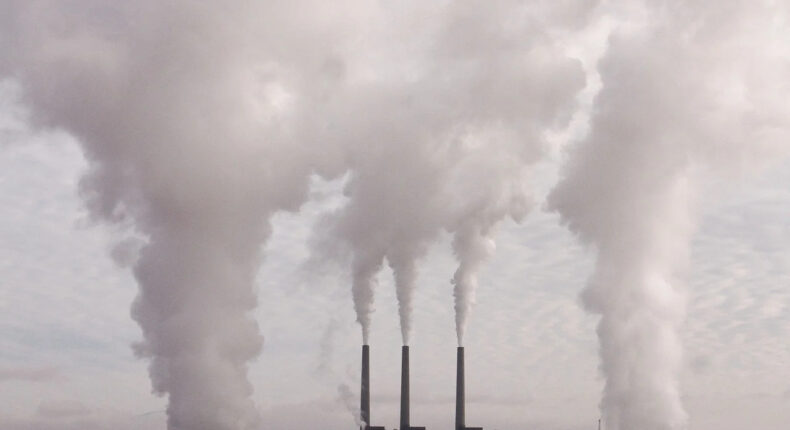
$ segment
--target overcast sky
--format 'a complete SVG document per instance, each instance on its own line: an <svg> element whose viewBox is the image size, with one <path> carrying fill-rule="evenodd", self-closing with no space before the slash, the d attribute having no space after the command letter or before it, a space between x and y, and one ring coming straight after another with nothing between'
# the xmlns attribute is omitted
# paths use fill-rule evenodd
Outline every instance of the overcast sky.
<svg viewBox="0 0 790 430"><path fill-rule="evenodd" d="M136 358L131 345L144 337L129 311L139 288L130 272L135 243L116 244L130 233L128 227L98 221L86 208L78 186L88 167L79 138L58 127L40 127L30 123L22 86L12 78L0 80L0 430L132 429L165 430L166 399L153 394L145 359ZM590 101L600 83L586 60L600 56L600 39L593 28L588 42L573 45L586 73L588 88L577 96L581 106L570 126L532 171L536 207L520 224L505 218L496 234L497 249L480 274L479 287L466 332L467 423L491 429L579 430L596 428L603 384L596 333L598 316L586 313L578 297L594 269L594 250L581 244L546 207L545 198L555 186L567 159L586 130ZM692 206L695 216L689 268L678 277L687 290L688 304L680 333L684 350L680 387L691 430L787 430L790 421L790 159L778 157L764 169L703 177ZM350 198L342 192L351 179L347 173L328 180L312 174L306 201L291 211L274 211L271 233L254 284L259 303L252 313L264 338L262 353L248 365L254 400L266 429L353 428L353 408L358 405L360 341L347 267L314 250L325 217L344 208ZM443 230L418 260L411 343L412 424L435 428L453 428L456 337L452 278L456 268L451 235ZM371 330L372 424L394 427L398 417L401 330L392 271L386 264L378 278Z"/></svg>

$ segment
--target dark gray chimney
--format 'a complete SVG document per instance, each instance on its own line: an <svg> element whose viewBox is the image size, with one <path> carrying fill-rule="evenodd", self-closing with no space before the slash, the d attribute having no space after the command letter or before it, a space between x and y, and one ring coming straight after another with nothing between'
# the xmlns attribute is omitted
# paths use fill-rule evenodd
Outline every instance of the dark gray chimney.
<svg viewBox="0 0 790 430"><path fill-rule="evenodd" d="M402 363L401 386L400 420L400 429L405 430L409 430L410 421L409 400L409 347L405 345L402 348Z"/></svg>
<svg viewBox="0 0 790 430"><path fill-rule="evenodd" d="M362 350L361 386L360 407L360 418L362 422L361 430L366 430L370 423L370 391L369 368L369 345L363 345Z"/></svg>
<svg viewBox="0 0 790 430"><path fill-rule="evenodd" d="M370 386L369 363L369 345L362 345L362 359L361 382L360 411L360 416L362 423L360 430L385 430L384 427L378 426L372 426L370 423Z"/></svg>
<svg viewBox="0 0 790 430"><path fill-rule="evenodd" d="M456 430L465 430L465 402L464 369L464 347L457 347L457 368L456 391L456 407L455 426Z"/></svg>
<svg viewBox="0 0 790 430"><path fill-rule="evenodd" d="M409 347L405 344L402 348L402 368L401 383L400 428L402 430L425 430L425 427L414 427L410 426L409 397Z"/></svg>
<svg viewBox="0 0 790 430"><path fill-rule="evenodd" d="M464 352L464 348L459 346L457 349L457 369L456 392L456 409L455 426L456 430L482 430L482 427L466 427L465 422L465 385Z"/></svg>

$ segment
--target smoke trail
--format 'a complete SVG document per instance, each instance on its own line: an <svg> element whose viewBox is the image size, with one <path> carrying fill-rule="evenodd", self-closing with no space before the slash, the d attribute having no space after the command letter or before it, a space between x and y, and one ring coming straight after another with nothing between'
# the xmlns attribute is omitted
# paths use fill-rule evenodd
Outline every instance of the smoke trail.
<svg viewBox="0 0 790 430"><path fill-rule="evenodd" d="M671 430L687 428L687 416L681 400L678 376L682 362L682 348L678 332L685 316L685 295L681 281L688 261L689 237L693 230L693 198L698 186L696 178L704 172L746 167L770 153L787 150L789 113L783 101L790 93L787 48L776 45L775 36L785 34L781 21L787 22L787 11L770 2L733 1L722 9L701 1L647 2L643 22L632 17L610 40L610 46L599 66L603 86L594 103L590 133L571 154L562 179L548 199L551 207L558 211L569 228L597 251L596 269L581 297L588 311L602 315L598 327L602 372L606 378L601 409L608 430Z"/></svg>
<svg viewBox="0 0 790 430"><path fill-rule="evenodd" d="M318 364L315 369L315 375L328 383L336 384L338 379L342 379L342 375L337 374L333 368L334 345L337 330L341 328L339 321L333 317L329 321L325 330L321 337L319 360ZM350 414L358 427L362 425L362 416L360 408L359 398L353 392L348 383L342 382L337 384L337 397L334 399L343 406ZM347 380L349 375L345 375Z"/></svg>
<svg viewBox="0 0 790 430"><path fill-rule="evenodd" d="M352 293L357 319L362 328L363 344L369 344L369 333L373 308L374 297L373 293L374 281L374 277L381 267L382 263L380 258L377 263L370 265L366 265L355 260L354 264L352 286Z"/></svg>
<svg viewBox="0 0 790 430"><path fill-rule="evenodd" d="M359 400L353 393L351 389L347 384L343 383L338 386L338 395L337 399L347 410L352 416L357 427L361 426L363 424L359 407Z"/></svg>
<svg viewBox="0 0 790 430"><path fill-rule="evenodd" d="M347 80L323 112L337 134L329 140L342 140L351 174L345 190L349 204L321 222L323 242L343 244L351 255L355 311L367 343L373 303L373 279L385 260L394 272L403 342L409 344L414 292L417 281L417 264L443 229L457 235L454 246L460 265L456 285L459 314L459 338L471 303L476 273L488 252L480 252L480 242L490 243L495 224L507 216L520 217L527 208L526 166L540 159L544 148L543 132L566 123L574 106L574 97L584 84L579 63L564 56L552 32L580 18L561 8L546 10L514 1L488 1L454 2L440 6L420 3L386 7L387 20L375 21L376 33L366 35L368 45L358 48L373 58L386 50L392 57L379 64L345 62L345 76L376 76L361 82Z"/></svg>
<svg viewBox="0 0 790 430"><path fill-rule="evenodd" d="M519 223L532 207L529 183L529 166L542 155L540 140L518 142L518 137L502 136L498 133L473 136L467 144L465 157L457 163L448 182L452 220L447 228L453 235L452 247L459 264L452 280L454 288L456 332L459 346L462 346L469 313L475 301L475 293L478 283L477 276L484 263L493 253L496 247L494 239L497 225L507 217ZM528 157L512 158L515 145L522 145L535 152Z"/></svg>
<svg viewBox="0 0 790 430"><path fill-rule="evenodd" d="M459 346L463 346L463 341L468 315L472 306L475 302L475 291L478 285L477 275L483 263L493 252L495 248L495 243L491 237L477 228L471 227L456 234L452 244L459 261L459 266L454 275L452 281L454 288L456 333Z"/></svg>

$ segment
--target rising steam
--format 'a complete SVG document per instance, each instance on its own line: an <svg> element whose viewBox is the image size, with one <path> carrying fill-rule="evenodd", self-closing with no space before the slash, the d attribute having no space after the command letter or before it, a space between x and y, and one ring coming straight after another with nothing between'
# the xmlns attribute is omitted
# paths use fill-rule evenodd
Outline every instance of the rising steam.
<svg viewBox="0 0 790 430"><path fill-rule="evenodd" d="M687 428L687 415L682 404L678 379L682 361L682 350L678 332L684 319L685 297L682 280L689 253L689 238L693 228L693 199L700 174L747 166L771 153L787 149L789 111L785 101L789 94L787 45L778 46L775 39L788 13L771 2L734 1L719 9L703 1L647 2L640 18L630 17L610 41L610 46L599 66L603 87L594 104L590 133L571 154L563 178L550 197L550 206L559 211L568 227L597 251L596 268L581 298L586 309L601 316L598 332L605 385L601 407L607 430L675 430Z"/></svg>
<svg viewBox="0 0 790 430"><path fill-rule="evenodd" d="M0 73L19 79L36 126L64 128L78 138L90 166L81 183L81 192L94 218L132 228L145 242L132 268L140 289L131 313L142 329L144 339L133 347L138 355L148 359L153 391L168 398L168 428L175 430L236 430L257 428L258 415L250 396L253 389L246 376L248 363L260 352L263 340L249 312L257 305L253 283L261 258L261 245L269 234L268 216L277 209L295 209L304 198L309 169L299 161L299 149L278 144L283 105L277 91L276 73L255 70L264 55L255 49L257 21L249 17L262 14L252 2L223 3L160 1L123 2L90 0L69 2L24 0L2 2L2 53Z"/></svg>
<svg viewBox="0 0 790 430"><path fill-rule="evenodd" d="M506 0L369 2L361 0L287 2L143 0L0 0L0 77L17 80L36 127L64 129L76 137L90 165L81 183L81 193L93 217L143 240L139 250L122 239L114 255L132 266L140 290L131 312L144 334L134 351L148 360L153 391L166 397L169 430L249 430L259 425L246 368L262 349L263 339L249 312L256 307L255 279L274 212L298 209L306 197L310 175L333 179L346 176L347 205L323 218L316 235L350 266L354 306L365 344L369 342L376 276L387 263L394 273L403 343L409 344L420 261L443 232L450 234L458 266L453 278L458 344L462 344L480 269L493 252L496 227L508 217L519 222L531 208L530 171L546 152L546 133L567 126L586 79L579 61L566 57L567 39L593 15L616 13L620 23L598 68L603 87L592 110L589 135L570 150L564 175L548 202L573 232L597 251L597 266L582 297L587 310L602 315L598 328L605 387L601 405L608 430L679 430L687 424L677 381L683 355L678 333L684 317L685 296L682 285L699 175L744 169L788 148L789 44L783 39L790 12L783 2L734 0L715 8L706 0L627 1L561 0L541 3ZM341 385L339 396L348 403L351 391Z"/></svg>
<svg viewBox="0 0 790 430"><path fill-rule="evenodd" d="M329 138L333 141L341 137L352 174L345 189L349 204L320 223L325 242L342 243L351 254L354 302L364 341L368 342L373 305L375 277L386 261L394 273L403 343L408 345L411 328L412 301L417 280L417 264L442 231L452 232L459 268L454 278L459 342L472 301L478 269L492 250L494 226L508 215L519 220L529 207L528 166L541 158L544 149L543 132L566 123L574 106L575 96L585 83L579 62L565 57L549 30L548 11L511 1L454 2L444 6L426 5L391 11L398 20L376 22L377 33L368 36L371 57L382 49L376 42L386 43L394 57L385 63L346 65L345 73L351 76L373 70L376 80L344 83L326 107L327 122L343 134ZM507 26L500 25L512 16L522 17Z"/></svg>
<svg viewBox="0 0 790 430"><path fill-rule="evenodd" d="M254 428L258 420L246 374L248 363L261 351L262 337L249 313L256 305L254 282L273 212L297 209L305 197L311 173L334 179L350 171L347 206L330 217L330 236L347 244L352 254L354 304L367 343L375 277L385 262L394 270L404 343L408 343L418 261L443 228L459 236L455 245L461 264L457 293L465 315L480 254L469 234L489 238L495 222L523 207L523 166L540 157L542 132L566 121L583 78L578 62L563 57L547 28L543 13L512 1L478 1L443 4L412 3L382 4L350 0L328 6L319 0L295 9L286 3L249 1L217 2L76 0L68 3L44 0L4 0L0 5L0 74L18 80L36 126L61 128L76 136L90 165L80 189L94 218L118 225L142 240L138 255L127 256L140 288L131 313L144 332L134 351L149 360L153 391L168 398L168 428L230 430ZM519 15L512 25L501 27L502 20Z"/></svg>

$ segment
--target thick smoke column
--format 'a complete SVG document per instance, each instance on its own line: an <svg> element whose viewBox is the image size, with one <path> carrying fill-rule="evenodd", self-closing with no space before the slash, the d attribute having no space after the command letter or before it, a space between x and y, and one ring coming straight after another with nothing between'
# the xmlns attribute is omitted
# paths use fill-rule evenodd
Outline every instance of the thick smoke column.
<svg viewBox="0 0 790 430"><path fill-rule="evenodd" d="M693 229L693 200L698 176L706 170L740 169L788 147L788 112L786 100L790 93L787 45L777 41L787 37L787 11L775 2L732 1L722 8L701 1L648 2L639 18L630 17L621 31L616 32L599 67L603 86L593 105L590 134L572 152L563 178L550 197L550 206L559 211L565 223L597 252L596 268L581 298L587 310L602 315L598 328L602 371L606 379L601 408L607 430L674 430L687 428L687 416L681 401L678 376L682 363L682 350L678 332L684 318L685 296L681 283L689 253L689 237Z"/></svg>
<svg viewBox="0 0 790 430"><path fill-rule="evenodd" d="M144 339L134 349L147 360L154 392L168 397L168 426L172 429L253 429L258 421L246 375L247 364L261 351L262 338L248 312L256 306L253 282L269 230L269 216L280 209L295 210L304 199L310 173L334 179L349 171L349 205L333 217L332 237L342 239L352 249L355 305L367 342L375 276L386 261L396 274L404 343L408 343L417 262L441 230L490 232L491 221L486 214L476 222L463 219L491 212L487 192L500 197L523 179L521 166L539 157L542 131L566 120L583 79L578 63L562 56L547 32L544 11L528 11L517 1L479 1L438 4L399 2L395 4L348 1L291 6L286 2L210 1L4 0L0 4L0 74L19 81L35 126L63 128L77 138L90 165L81 190L94 218L132 229L144 242L133 265L140 292L133 307L133 317L141 326ZM457 178L492 178L460 188ZM499 24L513 15L520 18L505 28ZM508 201L522 201L518 185Z"/></svg>
<svg viewBox="0 0 790 430"><path fill-rule="evenodd" d="M466 1L437 5L426 2L385 6L388 19L373 22L376 32L364 35L368 45L355 48L375 59L383 50L391 54L387 61L374 63L362 61L343 63L346 80L326 103L322 120L336 132L312 131L344 146L351 174L346 186L347 206L329 216L321 225L324 243L344 245L351 256L354 305L367 344L373 306L374 278L386 261L395 275L403 344L408 345L418 262L443 230L455 235L454 248L460 264L455 280L460 338L472 300L477 270L490 252L495 224L509 216L519 219L529 207L528 166L541 158L544 148L543 132L565 125L573 109L575 95L585 83L579 62L564 57L550 30L557 31L555 19L568 19L568 11L509 1ZM365 76L361 81L351 80L351 76Z"/></svg>
<svg viewBox="0 0 790 430"><path fill-rule="evenodd" d="M131 312L145 338L134 347L137 354L150 360L149 371L154 392L168 397L168 428L175 430L236 430L257 428L258 415L250 398L252 387L246 376L248 363L260 352L263 342L256 323L248 313L257 305L253 283L261 258L261 246L269 234L268 218L277 208L296 209L305 196L309 170L300 160L300 146L282 144L289 101L272 59L257 47L262 44L259 18L268 15L254 2L111 1L91 0L70 1L5 0L0 5L0 76L13 76L21 84L35 126L64 128L79 140L90 167L80 186L88 207L96 218L132 228L145 242L133 268L140 290Z"/></svg>

